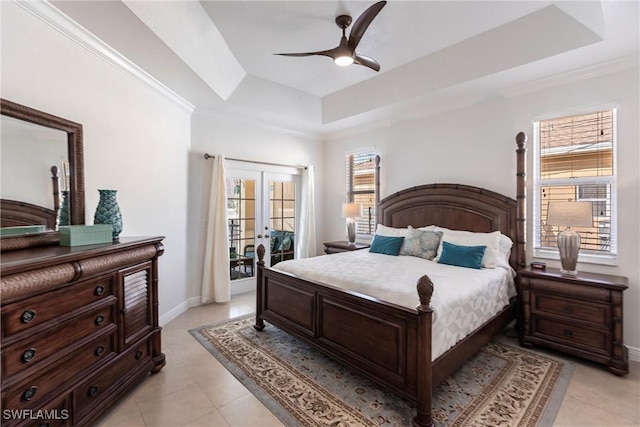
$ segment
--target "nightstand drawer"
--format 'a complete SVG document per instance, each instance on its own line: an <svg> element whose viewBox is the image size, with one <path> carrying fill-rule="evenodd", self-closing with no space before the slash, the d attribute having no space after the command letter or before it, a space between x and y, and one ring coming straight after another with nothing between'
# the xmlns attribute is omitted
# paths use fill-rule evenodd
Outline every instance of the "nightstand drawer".
<svg viewBox="0 0 640 427"><path fill-rule="evenodd" d="M590 286L579 285L574 283L569 283L533 278L529 278L529 285L531 290L537 292L543 292L549 294L561 295L570 298L577 298L605 303L609 303L611 298L609 289Z"/></svg>
<svg viewBox="0 0 640 427"><path fill-rule="evenodd" d="M548 339L553 339L567 345L587 348L591 351L607 354L609 350L608 348L609 336L608 331L602 330L595 330L574 325L570 323L563 323L556 320L538 316L533 316L533 331L532 335Z"/></svg>
<svg viewBox="0 0 640 427"><path fill-rule="evenodd" d="M532 309L534 313L544 313L556 315L566 318L579 320L591 323L597 326L606 327L610 318L610 307L606 305L594 304L573 299L568 299L550 295L542 294L532 294Z"/></svg>

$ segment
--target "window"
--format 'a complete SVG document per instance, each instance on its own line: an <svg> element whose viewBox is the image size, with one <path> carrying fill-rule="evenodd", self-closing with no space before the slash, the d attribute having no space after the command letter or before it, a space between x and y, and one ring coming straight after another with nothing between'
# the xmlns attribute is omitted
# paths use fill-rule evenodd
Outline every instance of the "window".
<svg viewBox="0 0 640 427"><path fill-rule="evenodd" d="M612 259L616 252L616 178L615 161L616 139L616 110L612 109L585 114L542 120L534 123L534 251L536 256L543 256L544 250L556 250L556 236L562 229L546 224L547 209L549 201L559 200L591 201L593 210L593 225L589 227L579 227L574 229L581 235L581 257L585 260L594 255L593 262L603 262L607 257Z"/></svg>
<svg viewBox="0 0 640 427"><path fill-rule="evenodd" d="M351 203L358 203L362 204L362 212L363 216L356 218L356 234L365 235L374 235L376 222L375 218L376 210L375 199L376 201L375 188L375 159L376 155L373 150L368 150L347 154L346 159L346 202Z"/></svg>

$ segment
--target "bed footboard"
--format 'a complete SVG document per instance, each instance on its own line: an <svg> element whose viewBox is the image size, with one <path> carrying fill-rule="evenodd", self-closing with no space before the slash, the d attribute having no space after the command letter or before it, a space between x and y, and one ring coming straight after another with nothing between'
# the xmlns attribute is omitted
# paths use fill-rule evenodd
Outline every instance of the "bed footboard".
<svg viewBox="0 0 640 427"><path fill-rule="evenodd" d="M432 311L429 306L433 288L431 281L425 276L419 281L418 288L420 304L415 311L383 303L378 300L354 294L271 270L264 267L264 248L260 244L258 248L256 323L254 327L258 330L263 330L265 320L310 344L331 357L344 363L417 404L417 414L414 424L423 427L432 425L431 412L432 377L431 372L431 335Z"/></svg>

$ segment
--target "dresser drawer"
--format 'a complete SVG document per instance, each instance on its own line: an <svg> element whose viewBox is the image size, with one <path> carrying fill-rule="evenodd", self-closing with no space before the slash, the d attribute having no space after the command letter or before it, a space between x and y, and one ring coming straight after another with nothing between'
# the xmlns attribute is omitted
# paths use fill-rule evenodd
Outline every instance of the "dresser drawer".
<svg viewBox="0 0 640 427"><path fill-rule="evenodd" d="M151 359L150 341L143 341L118 357L116 361L103 369L99 373L87 380L77 387L73 393L74 407L76 411L73 418L80 421L91 413L98 406L113 395L121 385L128 382L139 373L148 370Z"/></svg>
<svg viewBox="0 0 640 427"><path fill-rule="evenodd" d="M610 339L609 335L609 331L587 328L575 325L569 322L558 322L557 320L539 316L533 316L532 329L532 335L547 339L556 341L568 346L579 347L594 352L606 354L610 351L609 346Z"/></svg>
<svg viewBox="0 0 640 427"><path fill-rule="evenodd" d="M73 359L61 359L45 369L41 370L25 379L18 382L10 387L11 392L3 393L2 403L4 408L21 409L39 407L41 402L47 399L50 393L58 393L71 380L78 374L99 362L108 360L115 357L117 344L117 327L113 325L104 333L99 335L90 342L75 350Z"/></svg>
<svg viewBox="0 0 640 427"><path fill-rule="evenodd" d="M112 276L81 282L77 284L11 304L2 307L2 318L3 338L7 338L15 334L57 318L78 308L86 306L94 302L114 295L114 282ZM69 298L69 293L73 293L73 298Z"/></svg>
<svg viewBox="0 0 640 427"><path fill-rule="evenodd" d="M591 323L596 326L606 327L611 316L610 311L610 306L608 305L587 302L574 299L570 299L542 293L533 293L531 297L532 299L532 310L536 313L544 313L556 315L571 319L579 320Z"/></svg>
<svg viewBox="0 0 640 427"><path fill-rule="evenodd" d="M116 327L115 322L115 297L110 297L99 306L77 318L68 320L57 327L24 339L2 349L2 374L5 379L33 365L47 364L71 351L68 347L88 337L93 334L110 326L112 328Z"/></svg>

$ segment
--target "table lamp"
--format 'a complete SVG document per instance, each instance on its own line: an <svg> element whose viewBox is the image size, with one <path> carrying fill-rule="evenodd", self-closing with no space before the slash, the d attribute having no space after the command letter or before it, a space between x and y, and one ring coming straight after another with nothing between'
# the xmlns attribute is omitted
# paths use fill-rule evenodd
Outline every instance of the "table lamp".
<svg viewBox="0 0 640 427"><path fill-rule="evenodd" d="M570 227L593 227L593 214L591 202L566 201L551 201L548 203L547 220L547 225L563 227L568 227L557 235L557 243L562 267L561 272L566 275L577 276L577 263L581 240L581 236Z"/></svg>
<svg viewBox="0 0 640 427"><path fill-rule="evenodd" d="M358 203L342 203L342 217L347 219L347 230L348 240L350 245L354 245L356 236L356 229L355 218L360 217L361 213L362 205Z"/></svg>

